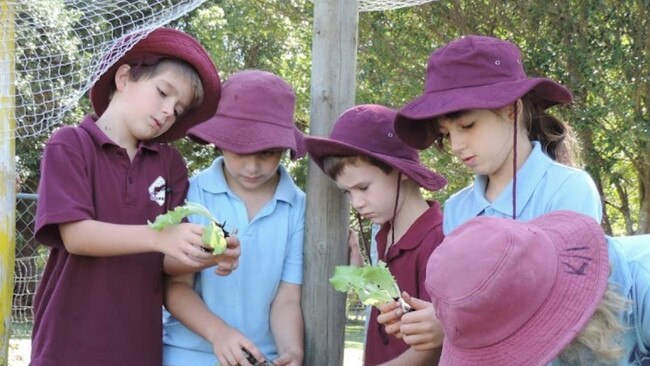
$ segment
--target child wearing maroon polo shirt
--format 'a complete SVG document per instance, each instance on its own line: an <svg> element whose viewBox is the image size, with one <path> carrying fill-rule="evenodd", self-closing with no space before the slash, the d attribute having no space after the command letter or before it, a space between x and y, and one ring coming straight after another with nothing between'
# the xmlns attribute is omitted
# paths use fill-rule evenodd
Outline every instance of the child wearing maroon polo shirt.
<svg viewBox="0 0 650 366"><path fill-rule="evenodd" d="M378 105L359 105L343 113L336 122L329 138L305 137L307 150L318 166L336 182L337 186L348 194L353 208L363 216L382 226L375 237L379 259L385 262L398 283L399 288L419 299L429 299L425 286L426 263L430 255L442 240L442 212L438 202L427 202L422 196L420 187L431 191L441 189L447 183L444 177L425 168L420 162L417 150L409 147L398 139L393 128L394 110ZM387 334L382 325L377 322L378 308L372 308L366 339L364 365L429 365L437 359L439 350L419 351L411 348L402 340Z"/></svg>
<svg viewBox="0 0 650 366"><path fill-rule="evenodd" d="M190 127L210 117L215 111L220 92L220 83L217 71L208 54L196 40L183 32L162 28L154 31L141 40L104 73L89 92L95 115L86 116L78 127L64 127L55 132L46 144L42 160L35 234L38 241L50 247L50 254L34 303L34 326L32 340L32 366L75 366L160 365L162 361L162 293L163 265L169 271L197 270L204 266L223 265L219 273L225 275L236 262L239 250L236 239L230 239L231 248L226 255L214 258L202 250L201 227L187 222L158 232L148 227L146 222L183 203L188 186L187 170L181 155L166 143L184 136ZM116 42L115 51L124 44L130 35Z"/></svg>

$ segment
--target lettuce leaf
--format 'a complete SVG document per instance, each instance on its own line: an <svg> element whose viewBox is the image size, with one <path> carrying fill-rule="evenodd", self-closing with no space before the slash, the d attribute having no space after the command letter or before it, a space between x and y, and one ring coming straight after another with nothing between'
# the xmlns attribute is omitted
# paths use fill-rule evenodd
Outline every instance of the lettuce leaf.
<svg viewBox="0 0 650 366"><path fill-rule="evenodd" d="M361 267L351 266L337 266L334 275L329 282L334 286L337 291L345 292L352 291L356 293L363 304L375 306L399 298L400 292L395 280L384 262L380 261L376 266L366 265Z"/></svg>
<svg viewBox="0 0 650 366"><path fill-rule="evenodd" d="M223 253L226 248L225 234L221 225L218 221L210 212L207 208L200 204L186 201L184 205L179 206L168 212L157 216L154 222L148 222L149 227L159 231L169 226L173 225L180 224L185 217L196 214L204 216L210 219L210 223L204 227L202 239L213 250L212 254L217 255Z"/></svg>

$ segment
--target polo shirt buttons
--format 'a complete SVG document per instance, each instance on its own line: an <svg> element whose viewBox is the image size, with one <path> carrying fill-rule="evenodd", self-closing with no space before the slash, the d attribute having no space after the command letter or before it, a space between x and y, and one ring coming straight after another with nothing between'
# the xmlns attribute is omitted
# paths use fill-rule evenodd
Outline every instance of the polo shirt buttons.
<svg viewBox="0 0 650 366"><path fill-rule="evenodd" d="M490 216L494 215L495 211L494 208L490 207L487 207L485 210L485 214Z"/></svg>

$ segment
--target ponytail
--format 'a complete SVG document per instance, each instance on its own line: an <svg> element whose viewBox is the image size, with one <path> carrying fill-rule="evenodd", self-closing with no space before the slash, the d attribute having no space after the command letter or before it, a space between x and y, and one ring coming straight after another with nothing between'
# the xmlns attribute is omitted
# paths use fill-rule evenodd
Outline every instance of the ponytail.
<svg viewBox="0 0 650 366"><path fill-rule="evenodd" d="M572 130L568 124L546 112L539 98L532 93L528 93L521 98L523 106L523 123L528 132L529 141L535 140L540 142L543 151L555 161L570 166L574 166L574 154L576 145L576 141Z"/></svg>

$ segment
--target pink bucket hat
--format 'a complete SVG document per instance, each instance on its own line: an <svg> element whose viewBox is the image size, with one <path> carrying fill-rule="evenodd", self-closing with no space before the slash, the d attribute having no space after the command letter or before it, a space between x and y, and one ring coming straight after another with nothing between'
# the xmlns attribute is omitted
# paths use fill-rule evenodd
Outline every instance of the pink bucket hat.
<svg viewBox="0 0 650 366"><path fill-rule="evenodd" d="M295 159L304 156L303 135L294 123L295 95L291 86L281 78L269 72L258 70L245 70L236 73L229 77L223 84L221 99L216 114L205 122L194 127L188 132L188 136L200 143L210 143L221 149L241 154L248 154L275 148L283 148L291 150L291 157Z"/></svg>
<svg viewBox="0 0 650 366"><path fill-rule="evenodd" d="M593 218L571 211L557 211L526 222L508 219L482 216L470 220L453 231L432 254L427 265L426 286L445 334L440 365L545 366L561 352L586 325L603 297L607 284L609 272L607 245L604 233Z"/></svg>
<svg viewBox="0 0 650 366"><path fill-rule="evenodd" d="M427 66L425 85L423 94L399 109L395 124L397 135L410 146L423 150L432 144L438 132L431 129L429 121L435 117L458 111L472 109L492 109L504 107L531 91L541 100L544 109L553 105L569 103L572 99L570 91L554 81L544 78L530 78L526 76L518 47L510 42L486 36L469 35L449 43L431 54Z"/></svg>
<svg viewBox="0 0 650 366"><path fill-rule="evenodd" d="M204 103L193 108L178 120L164 133L152 141L159 142L170 142L185 136L188 129L212 116L216 110L220 94L220 79L216 68L209 55L199 42L184 32L168 28L160 28L153 31L137 43L118 60L101 76L90 90L89 94L92 105L96 114L100 117L107 108L110 100L110 94L114 81L114 75L121 64L138 65L153 65L165 58L179 59L191 65L197 72L201 80L204 91ZM117 50L138 34L129 34L117 41L113 46L113 50ZM109 55L115 51L108 51Z"/></svg>
<svg viewBox="0 0 650 366"><path fill-rule="evenodd" d="M421 164L418 151L404 144L395 134L393 123L396 114L395 110L379 105L368 104L353 107L344 112L336 121L329 138L305 136L305 143L308 153L322 170L324 158L328 156L340 156L363 155L372 157L387 164L406 175L420 186L428 190L433 191L443 188L448 183L442 175L432 172Z"/></svg>

